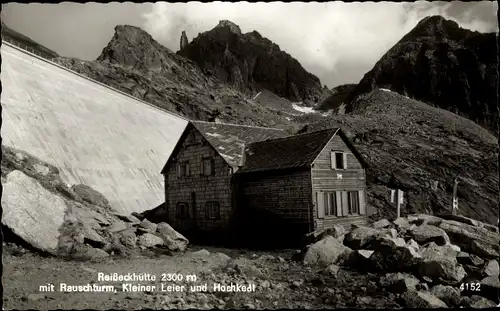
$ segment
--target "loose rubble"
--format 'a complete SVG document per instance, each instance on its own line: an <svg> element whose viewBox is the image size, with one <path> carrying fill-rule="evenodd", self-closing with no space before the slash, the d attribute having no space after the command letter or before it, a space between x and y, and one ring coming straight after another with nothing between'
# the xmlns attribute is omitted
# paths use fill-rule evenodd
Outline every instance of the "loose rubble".
<svg viewBox="0 0 500 311"><path fill-rule="evenodd" d="M198 280L193 285L207 285L207 290L202 292L149 293L127 293L122 291L111 296L95 295L89 300L99 304L91 307L134 309L145 307L175 309L306 308L409 308L470 307L474 308L495 307L499 302L499 233L490 226L469 218L455 215L438 217L424 214L411 215L393 220L383 219L369 225L346 228L339 226L323 231L313 232L304 237L304 245L300 251L268 252L221 249L210 247L199 249L167 223L154 223L139 214L123 215L115 213L93 189L86 187L69 187L58 180L58 170L38 162L38 167L30 170L14 169L3 175L2 226L38 251L72 261L56 261L42 258L12 242L4 243L6 268L4 284L11 282L7 289L16 287L34 274L53 272L52 276L56 281L64 274L88 282L88 276L117 266L125 272L140 269L157 269L158 273L169 271L196 275ZM69 295L55 298L49 294L20 292L24 294L8 294L5 303L16 308L45 308L38 304L61 300L63 304L50 305L53 309L70 307ZM255 286L255 292L242 294L217 291L213 289L215 283ZM18 154L12 159L25 159L26 155ZM81 193L93 193L90 199Z"/></svg>

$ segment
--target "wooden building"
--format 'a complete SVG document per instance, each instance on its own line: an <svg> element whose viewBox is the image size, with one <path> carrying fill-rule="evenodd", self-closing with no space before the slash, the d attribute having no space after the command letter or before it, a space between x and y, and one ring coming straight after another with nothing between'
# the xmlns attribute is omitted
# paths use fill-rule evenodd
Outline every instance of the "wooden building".
<svg viewBox="0 0 500 311"><path fill-rule="evenodd" d="M365 203L365 163L341 129L331 129L291 136L282 130L267 128L193 121L188 125L162 171L165 178L165 197L169 223L177 230L188 235L192 232L203 233L245 233L253 237L279 236L290 238L309 232L328 228L335 224L345 225L366 223L367 219Z"/></svg>

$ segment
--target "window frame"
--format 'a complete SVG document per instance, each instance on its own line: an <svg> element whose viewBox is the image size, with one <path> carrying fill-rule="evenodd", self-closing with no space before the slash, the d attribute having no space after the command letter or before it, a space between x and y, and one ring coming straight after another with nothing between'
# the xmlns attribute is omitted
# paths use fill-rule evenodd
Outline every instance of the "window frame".
<svg viewBox="0 0 500 311"><path fill-rule="evenodd" d="M338 215L337 196L337 191L319 191L321 192L316 192L316 203L318 210L318 218L322 219L324 218L341 217ZM321 217L320 215L319 210L320 209L319 205L320 203L324 203L322 209L323 213ZM322 195L322 200L318 200L318 196Z"/></svg>
<svg viewBox="0 0 500 311"><path fill-rule="evenodd" d="M211 157L203 157L201 161L201 175L204 176L214 176L215 174L215 162L213 158ZM209 174L205 174L205 161L209 162L210 164L210 172Z"/></svg>
<svg viewBox="0 0 500 311"><path fill-rule="evenodd" d="M331 150L330 155L330 168L333 170L346 170L347 168L347 152L342 151L338 150ZM339 162L336 156L340 156L342 167L339 167Z"/></svg>
<svg viewBox="0 0 500 311"><path fill-rule="evenodd" d="M190 219L191 217L189 208L189 204L190 203L181 201L176 203L176 218L183 219Z"/></svg>
<svg viewBox="0 0 500 311"><path fill-rule="evenodd" d="M190 175L190 169L188 160L183 162L179 162L178 165L178 177L180 178L189 177ZM182 174L182 167L185 166L185 172L186 173Z"/></svg>
<svg viewBox="0 0 500 311"><path fill-rule="evenodd" d="M216 220L221 219L220 203L217 201L207 201L205 204L206 219Z"/></svg>
<svg viewBox="0 0 500 311"><path fill-rule="evenodd" d="M360 215L360 208L359 191L347 191L348 200L348 214L351 215ZM354 211L353 207L356 207L356 210ZM357 204L353 204L354 201Z"/></svg>

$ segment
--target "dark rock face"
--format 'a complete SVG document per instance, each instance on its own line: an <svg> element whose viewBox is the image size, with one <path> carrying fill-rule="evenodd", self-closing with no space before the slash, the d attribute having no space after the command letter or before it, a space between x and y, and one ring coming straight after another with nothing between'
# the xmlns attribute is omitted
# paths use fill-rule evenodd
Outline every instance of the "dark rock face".
<svg viewBox="0 0 500 311"><path fill-rule="evenodd" d="M187 35L186 35L185 31L182 31L180 42L180 48L181 50L187 46L189 42L188 41Z"/></svg>
<svg viewBox="0 0 500 311"><path fill-rule="evenodd" d="M229 83L242 91L258 91L265 89L292 101L303 101L309 104L318 102L322 95L322 88L319 79L305 70L298 61L285 52L280 50L279 46L265 38L255 31L243 34L238 26L229 21L221 21L215 28L198 36L189 44L177 53L196 62L202 68L211 71L221 80Z"/></svg>
<svg viewBox="0 0 500 311"><path fill-rule="evenodd" d="M331 95L327 97L318 104L315 109L322 111L333 110L337 113L342 113L338 110L344 102L348 95L356 88L357 84L346 84L335 87L330 91Z"/></svg>
<svg viewBox="0 0 500 311"><path fill-rule="evenodd" d="M386 88L429 104L451 111L474 121L492 131L496 134L498 125L497 97L496 86L498 80L497 65L497 50L495 33L488 33L484 34L460 28L455 22L447 20L439 16L431 16L423 19L376 63L373 69L366 74L355 89L346 99L347 105L346 112L355 112L357 108L352 101L361 94L369 92L377 87Z"/></svg>

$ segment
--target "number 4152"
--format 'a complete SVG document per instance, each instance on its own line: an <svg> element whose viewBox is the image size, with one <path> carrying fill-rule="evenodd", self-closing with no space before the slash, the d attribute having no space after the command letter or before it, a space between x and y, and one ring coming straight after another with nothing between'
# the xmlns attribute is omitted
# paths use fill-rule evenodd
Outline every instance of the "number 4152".
<svg viewBox="0 0 500 311"><path fill-rule="evenodd" d="M480 288L481 284L479 283L462 283L460 286L460 291L480 291Z"/></svg>

